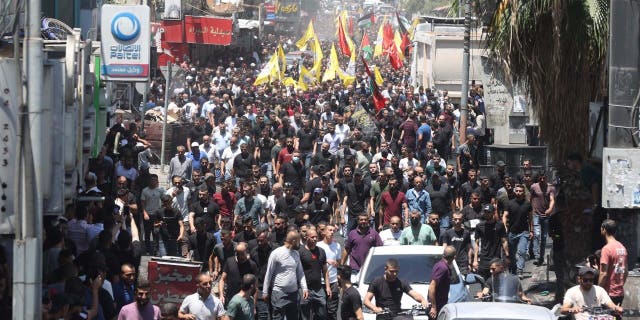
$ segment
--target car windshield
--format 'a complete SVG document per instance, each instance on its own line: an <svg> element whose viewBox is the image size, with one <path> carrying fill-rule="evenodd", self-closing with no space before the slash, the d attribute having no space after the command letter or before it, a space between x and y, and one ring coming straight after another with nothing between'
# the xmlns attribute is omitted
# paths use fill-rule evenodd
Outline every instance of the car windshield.
<svg viewBox="0 0 640 320"><path fill-rule="evenodd" d="M400 268L398 278L409 283L422 283L426 284L430 283L431 277L431 272L433 265L441 259L441 255L411 254L407 255L372 255L364 279L364 284L370 284L374 279L383 275L386 261L391 258L398 259Z"/></svg>

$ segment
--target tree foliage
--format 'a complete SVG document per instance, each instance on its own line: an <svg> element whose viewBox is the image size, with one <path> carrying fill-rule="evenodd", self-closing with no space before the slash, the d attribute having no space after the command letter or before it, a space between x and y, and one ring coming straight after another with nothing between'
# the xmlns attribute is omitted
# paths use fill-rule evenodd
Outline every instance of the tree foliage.
<svg viewBox="0 0 640 320"><path fill-rule="evenodd" d="M589 101L604 94L606 78L606 50L608 42L608 28L609 4L607 0L501 0L494 11L489 25L488 48L494 60L501 64L514 83L522 86L528 91L534 112L538 115L543 136L556 163L562 162L568 153L574 152L586 153L589 133L588 127Z"/></svg>

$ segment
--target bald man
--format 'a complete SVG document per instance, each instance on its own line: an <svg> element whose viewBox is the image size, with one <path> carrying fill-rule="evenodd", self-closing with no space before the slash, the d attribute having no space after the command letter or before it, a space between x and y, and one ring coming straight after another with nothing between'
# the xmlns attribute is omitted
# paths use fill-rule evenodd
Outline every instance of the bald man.
<svg viewBox="0 0 640 320"><path fill-rule="evenodd" d="M257 265L253 260L249 259L249 255L246 242L239 242L236 247L235 256L229 257L226 260L224 264L222 274L218 284L219 288L220 298L226 309L231 298L241 290L242 280L243 276L250 274L257 274Z"/></svg>
<svg viewBox="0 0 640 320"><path fill-rule="evenodd" d="M298 306L299 298L298 291L302 289L302 297L305 301L309 295L307 283L298 250L300 247L300 236L297 231L292 230L287 233L285 242L282 246L274 249L269 257L263 285L263 299L267 302L271 301L272 309L272 320L281 320L286 317L289 320L298 320ZM272 288L271 296L269 296L269 288Z"/></svg>
<svg viewBox="0 0 640 320"><path fill-rule="evenodd" d="M455 258L456 254L456 249L452 246L446 246L444 250L442 259L435 264L432 269L431 281L428 292L429 300L432 304L429 312L429 316L434 319L437 315L443 306L447 303L450 284L451 273L450 269L452 262Z"/></svg>

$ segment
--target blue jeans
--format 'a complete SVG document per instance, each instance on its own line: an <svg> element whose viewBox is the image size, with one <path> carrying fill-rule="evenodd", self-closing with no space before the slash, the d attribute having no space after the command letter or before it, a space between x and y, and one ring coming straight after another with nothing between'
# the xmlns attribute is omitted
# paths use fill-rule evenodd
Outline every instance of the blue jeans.
<svg viewBox="0 0 640 320"><path fill-rule="evenodd" d="M548 235L550 216L541 216L534 213L533 220L534 233L533 244L533 251L535 259L539 260L543 260L545 255L546 243L547 235Z"/></svg>
<svg viewBox="0 0 640 320"><path fill-rule="evenodd" d="M262 299L258 299L256 303L256 308L257 320L269 320L270 316L270 305Z"/></svg>
<svg viewBox="0 0 640 320"><path fill-rule="evenodd" d="M272 314L272 320L284 320L285 318L288 320L299 320L299 312L298 307L299 301L298 292L286 293L275 290L272 290L271 296Z"/></svg>
<svg viewBox="0 0 640 320"><path fill-rule="evenodd" d="M446 214L442 214L441 212L440 223L440 228L445 230L451 228L451 215L450 213Z"/></svg>
<svg viewBox="0 0 640 320"><path fill-rule="evenodd" d="M268 177L270 184L276 183L275 182L273 175L273 171L272 164L271 162L268 162L260 164L261 172Z"/></svg>
<svg viewBox="0 0 640 320"><path fill-rule="evenodd" d="M306 170L306 181L309 181L310 177L310 172L312 156L313 155L311 151L309 152L304 153L303 157Z"/></svg>
<svg viewBox="0 0 640 320"><path fill-rule="evenodd" d="M526 257L528 249L529 233L528 231L524 231L519 233L508 232L508 242L510 254L509 254L511 261L509 268L512 273L515 274L519 271L523 270L525 266ZM514 256L516 260L515 265L513 262Z"/></svg>

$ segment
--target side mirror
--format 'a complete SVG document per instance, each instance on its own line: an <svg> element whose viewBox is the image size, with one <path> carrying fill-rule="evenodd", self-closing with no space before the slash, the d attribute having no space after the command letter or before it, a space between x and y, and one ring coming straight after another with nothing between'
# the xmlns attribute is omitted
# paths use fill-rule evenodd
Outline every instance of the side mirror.
<svg viewBox="0 0 640 320"><path fill-rule="evenodd" d="M465 278L465 282L466 284L470 284L479 283L484 284L484 279L479 275L472 273L468 273Z"/></svg>

